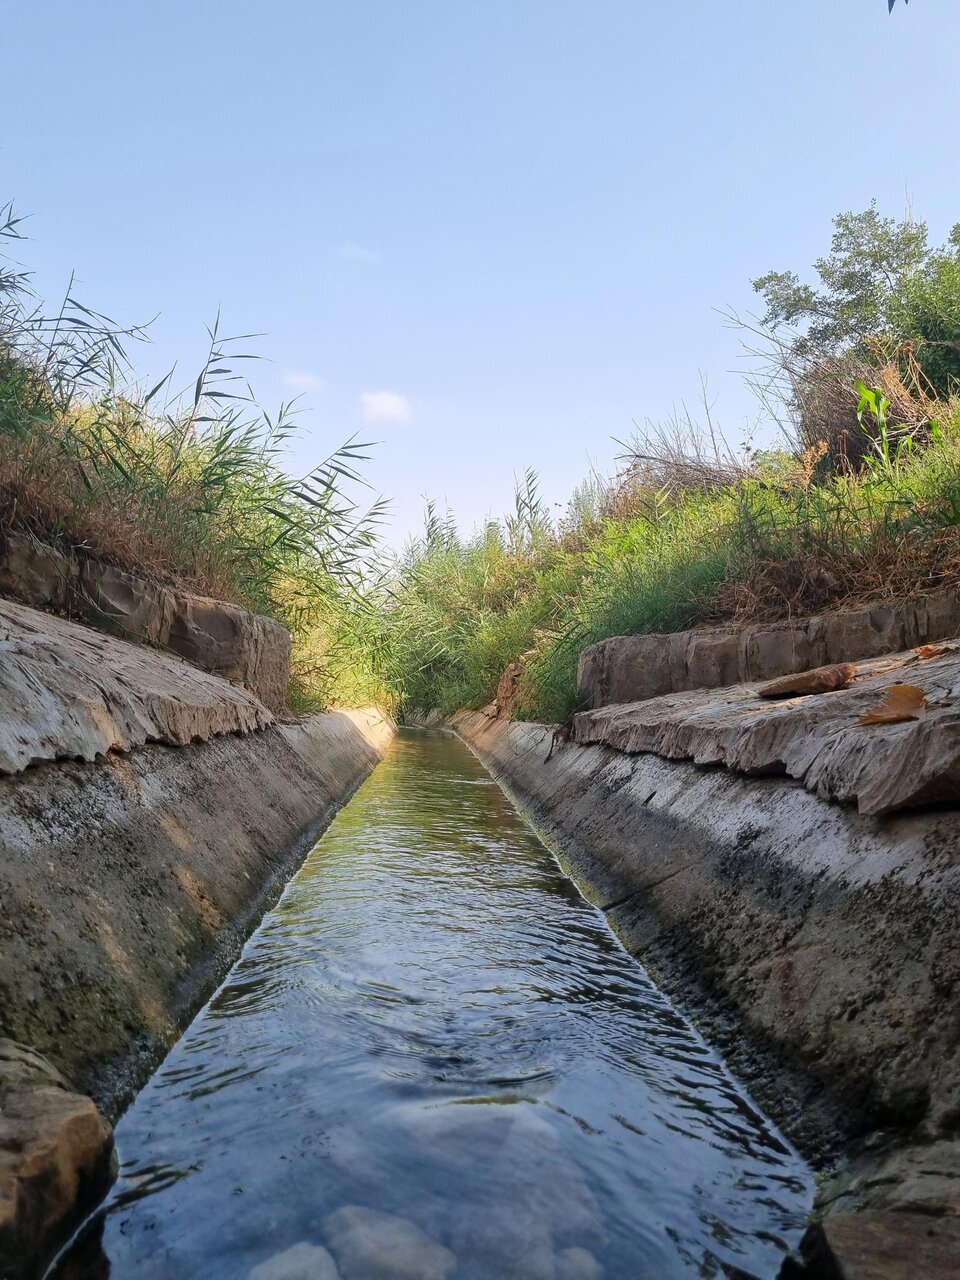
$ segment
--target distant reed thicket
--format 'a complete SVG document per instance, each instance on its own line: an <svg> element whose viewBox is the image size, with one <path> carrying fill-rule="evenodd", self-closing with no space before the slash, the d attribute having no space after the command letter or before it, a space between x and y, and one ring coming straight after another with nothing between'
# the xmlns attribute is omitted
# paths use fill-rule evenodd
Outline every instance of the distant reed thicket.
<svg viewBox="0 0 960 1280"><path fill-rule="evenodd" d="M731 314L751 358L751 380L768 418L779 426L778 448L730 447L713 423L706 395L699 422L685 410L660 426L648 424L625 447L622 472L609 483L595 477L582 484L560 520L553 520L530 471L518 486L513 514L463 538L451 514L429 507L424 533L399 558L384 602L388 680L399 706L413 709L475 707L491 701L506 665L520 661L524 668L514 715L561 722L577 707L576 663L583 646L615 634L669 631L711 622L771 620L905 594L956 579L960 563L960 227L943 248L930 249L923 222L883 218L874 207L835 219L831 250L815 264L818 285L804 284L793 272L773 272L754 281L766 312L753 320Z"/></svg>

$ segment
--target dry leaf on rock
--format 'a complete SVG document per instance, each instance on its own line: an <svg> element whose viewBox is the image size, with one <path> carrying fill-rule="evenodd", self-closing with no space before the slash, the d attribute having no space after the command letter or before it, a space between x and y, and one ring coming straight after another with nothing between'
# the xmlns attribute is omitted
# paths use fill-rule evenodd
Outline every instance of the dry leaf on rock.
<svg viewBox="0 0 960 1280"><path fill-rule="evenodd" d="M921 688L908 684L895 684L888 689L882 702L865 713L857 721L858 725L892 724L921 718L925 715L927 708L926 698Z"/></svg>
<svg viewBox="0 0 960 1280"><path fill-rule="evenodd" d="M782 677L768 683L757 689L757 696L767 698L817 694L846 688L857 672L855 664L843 663L818 668L804 672Z"/></svg>
<svg viewBox="0 0 960 1280"><path fill-rule="evenodd" d="M919 659L924 660L932 659L946 655L956 651L958 646L949 644L924 644L914 648L914 653Z"/></svg>

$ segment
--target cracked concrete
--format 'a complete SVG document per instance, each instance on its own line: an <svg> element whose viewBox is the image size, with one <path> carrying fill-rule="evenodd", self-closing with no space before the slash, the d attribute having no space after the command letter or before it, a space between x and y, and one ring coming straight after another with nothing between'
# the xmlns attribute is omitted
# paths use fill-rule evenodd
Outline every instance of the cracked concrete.
<svg viewBox="0 0 960 1280"><path fill-rule="evenodd" d="M0 774L15 774L40 762L73 759L91 762L111 752L129 752L147 743L182 746L228 734L244 734L268 728L275 722L272 713L250 692L183 661L10 601L0 600Z"/></svg>
<svg viewBox="0 0 960 1280"><path fill-rule="evenodd" d="M756 684L690 691L579 713L574 719L573 737L580 745L603 744L629 754L650 753L699 765L721 765L732 771L753 776L786 774L823 799L855 804L863 815L882 815L906 808L957 800L960 795L960 654L954 647L941 656L921 661L912 650L861 664L851 685L846 689L773 701L758 697ZM886 691L897 682L920 687L929 703L923 718L892 724L860 725L859 717L882 701Z"/></svg>

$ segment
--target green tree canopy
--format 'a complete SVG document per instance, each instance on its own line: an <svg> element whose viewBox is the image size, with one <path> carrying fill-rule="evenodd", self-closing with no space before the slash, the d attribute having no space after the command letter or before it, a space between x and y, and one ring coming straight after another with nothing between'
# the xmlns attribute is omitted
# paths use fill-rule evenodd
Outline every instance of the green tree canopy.
<svg viewBox="0 0 960 1280"><path fill-rule="evenodd" d="M785 338L788 349L800 359L823 353L838 354L849 351L867 359L891 354L908 342L932 388L940 394L952 393L960 381L960 223L944 247L931 251L926 224L908 215L899 220L881 216L874 201L864 212L845 212L835 217L830 252L813 263L819 284L806 283L794 271L771 271L752 282L766 305L761 324Z"/></svg>

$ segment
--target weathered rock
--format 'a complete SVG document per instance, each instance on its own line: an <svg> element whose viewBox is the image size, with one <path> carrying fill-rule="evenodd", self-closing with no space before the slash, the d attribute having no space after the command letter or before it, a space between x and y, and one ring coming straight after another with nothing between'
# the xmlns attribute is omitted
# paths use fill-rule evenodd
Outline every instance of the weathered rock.
<svg viewBox="0 0 960 1280"><path fill-rule="evenodd" d="M0 590L35 608L49 608L65 612L70 609L78 591L80 566L78 560L66 556L54 547L25 536L9 535L0 541Z"/></svg>
<svg viewBox="0 0 960 1280"><path fill-rule="evenodd" d="M73 614L133 641L168 649L207 671L244 685L272 710L281 711L285 706L290 660L290 635L280 623L228 603L179 591L83 553L70 554L24 535L9 535L0 547L0 591L29 605Z"/></svg>
<svg viewBox="0 0 960 1280"><path fill-rule="evenodd" d="M257 1265L248 1273L248 1280L339 1280L340 1274L333 1257L325 1248L306 1242L300 1242Z"/></svg>
<svg viewBox="0 0 960 1280"><path fill-rule="evenodd" d="M254 695L179 660L10 601L0 600L0 773L17 773L34 763L64 759L93 760L111 751L128 752L148 742L179 746L223 735L265 729L273 723L273 715Z"/></svg>
<svg viewBox="0 0 960 1280"><path fill-rule="evenodd" d="M79 571L77 589L67 601L67 608L100 628L129 639L160 647L168 645L174 614L173 592L164 586L118 567L87 558L79 558L77 562Z"/></svg>
<svg viewBox="0 0 960 1280"><path fill-rule="evenodd" d="M433 1240L417 1226L405 1218L363 1206L353 1205L344 1207L324 1217L323 1228L327 1242L337 1261L343 1280L447 1280L456 1270L456 1257L450 1250Z"/></svg>
<svg viewBox="0 0 960 1280"><path fill-rule="evenodd" d="M781 677L758 687L756 693L760 698L780 698L789 696L831 692L848 686L857 673L856 665L849 663L842 663L814 669L793 675Z"/></svg>
<svg viewBox="0 0 960 1280"><path fill-rule="evenodd" d="M648 752L701 765L719 765L750 775L788 775L824 799L856 804L862 815L880 815L925 804L960 801L960 655L953 653L928 661L918 661L913 651L862 664L851 688L772 702L758 701L754 686L698 690L580 713L574 720L574 739L580 744L600 743L628 753ZM922 719L886 724L859 724L860 717L880 703L895 680L907 680L924 692L929 707Z"/></svg>
<svg viewBox="0 0 960 1280"><path fill-rule="evenodd" d="M851 1215L832 1215L810 1226L801 1243L805 1270L784 1269L784 1275L799 1275L814 1280L960 1280L960 1219L932 1217L921 1213L879 1214L862 1213Z"/></svg>
<svg viewBox="0 0 960 1280"><path fill-rule="evenodd" d="M66 1080L41 1056L9 1040L0 1040L0 1274L7 1280L30 1280L83 1216L106 1192L114 1178L112 1131L91 1099L75 1092Z"/></svg>
<svg viewBox="0 0 960 1280"><path fill-rule="evenodd" d="M700 688L716 688L747 682L764 681L830 664L872 658L960 635L960 589L950 588L930 594L776 624L703 628L674 633L613 637L584 649L577 670L580 691L590 709Z"/></svg>

